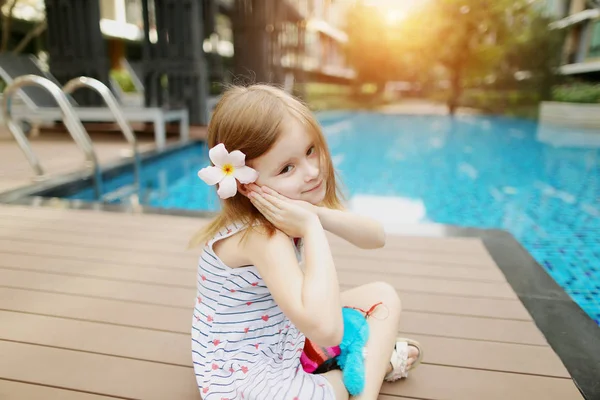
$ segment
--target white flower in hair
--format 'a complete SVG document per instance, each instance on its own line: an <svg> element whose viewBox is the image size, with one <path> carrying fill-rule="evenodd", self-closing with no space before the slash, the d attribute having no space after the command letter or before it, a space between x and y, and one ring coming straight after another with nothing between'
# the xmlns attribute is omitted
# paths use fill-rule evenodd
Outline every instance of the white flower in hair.
<svg viewBox="0 0 600 400"><path fill-rule="evenodd" d="M258 177L258 172L251 168L245 165L245 154L238 150L232 151L230 154L225 147L221 142L209 150L209 157L214 166L205 167L198 172L199 178L209 185L220 184L217 193L223 200L234 196L237 192L237 186L236 179L243 184L247 184L255 182Z"/></svg>

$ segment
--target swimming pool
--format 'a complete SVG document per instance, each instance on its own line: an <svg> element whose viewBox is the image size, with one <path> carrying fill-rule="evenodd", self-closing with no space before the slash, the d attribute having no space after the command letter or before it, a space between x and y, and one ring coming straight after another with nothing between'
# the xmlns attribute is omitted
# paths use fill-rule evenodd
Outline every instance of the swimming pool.
<svg viewBox="0 0 600 400"><path fill-rule="evenodd" d="M535 122L498 117L468 116L453 118L442 116L405 116L368 113L348 113L339 112L320 115L335 164L342 176L351 208L384 220L388 226L428 222L482 228L498 228L510 231L546 270L596 322L600 325L600 132L593 133L539 126ZM203 210L218 210L218 200L213 189L203 184L196 176L197 170L208 163L206 146L196 144L144 165L142 203L161 208ZM110 180L106 185L109 191L131 181L131 174L124 174ZM86 200L92 200L92 189L86 189L68 197Z"/></svg>

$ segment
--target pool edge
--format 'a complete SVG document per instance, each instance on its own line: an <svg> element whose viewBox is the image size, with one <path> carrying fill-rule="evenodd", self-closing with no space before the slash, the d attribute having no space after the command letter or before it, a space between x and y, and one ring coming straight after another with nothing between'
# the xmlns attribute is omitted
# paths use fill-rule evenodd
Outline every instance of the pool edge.
<svg viewBox="0 0 600 400"><path fill-rule="evenodd" d="M53 190L63 185L74 184L78 182L89 181L89 185L92 186L93 173L90 168L83 167L73 171L55 176L51 176L47 179L35 182L7 190L0 191L0 204L19 204L22 199L39 197L36 195L49 190ZM198 139L191 139L186 141L180 141L169 143L162 149L152 148L139 153L140 161L144 162L150 159L155 159L164 157L178 150L204 142L204 140ZM115 171L132 166L132 157L123 157L102 164L101 169L103 175Z"/></svg>
<svg viewBox="0 0 600 400"><path fill-rule="evenodd" d="M545 337L551 347L561 360L586 400L600 399L600 327L571 298L554 280L523 246L508 231L498 230L481 230L474 228L450 227L446 228L447 237L468 237L481 239L488 252L533 319L537 327Z"/></svg>

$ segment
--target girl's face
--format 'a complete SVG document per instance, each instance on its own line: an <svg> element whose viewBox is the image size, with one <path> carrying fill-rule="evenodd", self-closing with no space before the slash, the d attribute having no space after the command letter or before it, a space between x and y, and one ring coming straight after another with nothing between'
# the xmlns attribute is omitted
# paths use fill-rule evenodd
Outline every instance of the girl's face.
<svg viewBox="0 0 600 400"><path fill-rule="evenodd" d="M320 167L320 154L315 145L313 137L302 124L295 120L290 118L276 142L268 152L248 163L253 168L258 171L259 175L256 185L266 186L291 199L307 201L312 204L316 205L322 202L325 196L326 188L326 182L323 172Z"/></svg>

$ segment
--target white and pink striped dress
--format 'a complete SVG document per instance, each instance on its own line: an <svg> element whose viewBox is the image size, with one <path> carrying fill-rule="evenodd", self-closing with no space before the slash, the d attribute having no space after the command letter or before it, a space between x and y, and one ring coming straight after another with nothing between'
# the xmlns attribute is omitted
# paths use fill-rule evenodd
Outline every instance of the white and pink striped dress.
<svg viewBox="0 0 600 400"><path fill-rule="evenodd" d="M333 388L323 376L305 373L300 363L300 356L304 345L305 337L283 313L274 300L255 266L232 268L225 265L216 255L212 249L215 242L246 228L240 224L233 224L220 232L206 244L199 261L197 277L197 295L192 324L192 354L195 373L201 396L204 400L263 399L299 400L318 399L335 400Z"/></svg>

